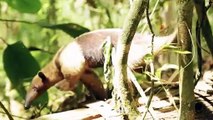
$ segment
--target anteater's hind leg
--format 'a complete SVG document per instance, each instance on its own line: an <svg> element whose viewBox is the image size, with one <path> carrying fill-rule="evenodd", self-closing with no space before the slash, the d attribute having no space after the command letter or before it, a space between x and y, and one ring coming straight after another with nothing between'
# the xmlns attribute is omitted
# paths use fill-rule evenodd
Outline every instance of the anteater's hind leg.
<svg viewBox="0 0 213 120"><path fill-rule="evenodd" d="M93 70L88 69L86 70L85 71L83 75L82 73L81 79L80 79L83 84L84 84L89 91L93 93L96 98L100 100L103 100L107 98L107 95L102 83L98 76L92 71Z"/></svg>

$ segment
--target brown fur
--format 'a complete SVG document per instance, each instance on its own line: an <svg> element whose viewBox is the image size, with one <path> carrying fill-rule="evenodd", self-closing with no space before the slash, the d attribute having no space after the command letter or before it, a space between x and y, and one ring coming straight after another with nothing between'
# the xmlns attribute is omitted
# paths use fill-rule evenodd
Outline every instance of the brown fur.
<svg viewBox="0 0 213 120"><path fill-rule="evenodd" d="M27 94L26 99L25 107L29 107L32 101L36 99L41 94L46 90L57 83L58 87L63 90L71 90L75 88L80 79L88 89L94 93L97 98L101 99L105 99L106 95L105 91L101 82L98 78L90 69L102 66L104 62L104 58L102 50L102 46L108 36L110 38L114 47L116 47L117 40L118 40L122 32L122 29L102 29L104 30L99 30L87 33L80 36L73 42L72 42L57 52L53 60L40 71L47 77L47 82L42 81L40 77L37 75L34 77L30 88ZM136 33L134 37L130 48L128 60L128 66L132 69L136 69L144 64L143 57L151 51L151 35L143 35ZM176 36L176 32L168 36L162 37L156 37L154 44L154 52L157 53L161 49L164 44L168 44L172 42Z"/></svg>

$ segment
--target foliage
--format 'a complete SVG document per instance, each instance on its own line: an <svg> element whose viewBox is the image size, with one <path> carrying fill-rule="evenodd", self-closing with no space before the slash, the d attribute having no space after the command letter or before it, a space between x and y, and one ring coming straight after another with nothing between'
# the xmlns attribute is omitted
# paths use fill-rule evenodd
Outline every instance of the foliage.
<svg viewBox="0 0 213 120"><path fill-rule="evenodd" d="M76 24L70 23L66 23L64 24L50 25L39 25L45 28L54 29L58 29L63 31L71 36L75 38L76 37L77 37L82 34L86 32L89 32L89 29L86 28Z"/></svg>
<svg viewBox="0 0 213 120"><path fill-rule="evenodd" d="M35 0L31 1L27 0L5 0L8 4L9 6L19 11L19 12L26 13L37 13L41 7L41 4L39 0Z"/></svg>
<svg viewBox="0 0 213 120"><path fill-rule="evenodd" d="M38 63L35 59L30 53L30 51L26 48L22 42L19 41L10 45L8 44L3 53L3 59L4 69L12 85L12 89L16 89L20 97L23 99L25 98L26 92L24 85L24 83L29 82L30 82L32 78L40 69L40 67ZM36 101L38 103L42 103L42 101L48 101L48 97L46 92L41 98Z"/></svg>
<svg viewBox="0 0 213 120"><path fill-rule="evenodd" d="M37 0L31 2L23 0L16 0L12 1L10 0L0 1L1 12L1 20L0 24L1 28L1 33L4 33L0 36L1 38L1 53L3 53L3 56L1 56L1 71L6 71L0 73L2 80L0 83L0 89L6 94L1 94L1 97L6 105L11 106L9 101L13 100L19 103L23 104L26 90L28 87L32 77L37 73L41 66L42 67L51 59L53 55L59 47L64 45L72 40L73 37L76 37L85 32L89 32L89 29L93 29L110 27L119 27L123 22L122 20L125 16L125 11L128 11L128 4L122 5L122 2L117 2L117 6L113 6L114 2L108 2L100 1L96 3L96 8L91 7L90 5L85 2L66 1L66 0L58 2L51 0L52 1L45 0L41 1ZM35 103L36 107L39 103L44 103L44 104L32 109L28 111L16 113L14 108L9 109L12 114L19 115L23 115L23 117L32 116L37 117L42 114L47 114L47 112L53 112L58 109L52 109L48 106L56 106L54 102L53 96L57 95L57 90L50 89L48 92L50 94L45 94L43 99L39 100ZM42 109L42 106L48 102L47 100L48 96L50 100L49 104L50 103L47 107L50 110ZM121 7L125 7L124 11L119 11ZM117 18L116 15L122 16L124 17ZM109 10L108 5L112 7ZM107 15L105 14L108 7ZM18 108L17 109L24 109L22 107ZM108 21L113 21L109 24ZM117 8L114 11L113 8ZM4 70L2 69L4 64ZM111 15L109 19L109 15ZM5 21L2 19L6 19Z"/></svg>
<svg viewBox="0 0 213 120"><path fill-rule="evenodd" d="M49 62L53 56L53 55L60 47L65 45L81 34L88 31L97 29L114 27L115 28L121 28L129 10L129 1L119 0L108 0L110 1L102 0L59 0L61 1L53 0L1 0L0 3L0 55L0 91L1 89L0 99L10 113L26 118L33 117L37 117L40 115L52 112L58 112L56 108L50 108L56 106L55 100L70 95L70 94L63 95L54 88L49 90L44 96L43 98L35 103L35 107L27 111L23 111L24 96L25 92L29 85L32 77L39 71L39 69ZM170 4L168 1L157 1L159 2L154 12L154 16L150 17L154 30L155 34L164 34L171 29L169 26L175 26L176 20L174 13L177 8L173 5L172 10L170 6L175 3ZM177 46L168 46L165 52L172 51L183 54L192 54L187 51L181 51ZM141 16L143 17L138 30L142 30L146 21L145 16ZM95 71L103 79L104 79L102 70L99 69ZM150 3L150 11L154 8L156 1ZM147 60L154 59L153 56L149 54L146 56ZM142 82L146 78L139 76L139 82ZM82 101L83 97L80 96L75 103ZM209 17L213 14L212 9L210 9L208 13ZM176 58L171 58L172 64L175 64ZM0 112L0 119L5 117ZM17 107L12 106L15 100ZM79 88L78 92L86 91ZM161 61L163 64L169 61ZM208 21L212 21L211 16ZM144 31L148 31L147 27ZM206 44L202 47L206 48Z"/></svg>
<svg viewBox="0 0 213 120"><path fill-rule="evenodd" d="M4 51L3 56L3 61L5 72L6 72L8 77L12 84L12 87L18 90L24 90L22 84L24 82L30 82L32 77L35 75L40 68L38 63L37 62L33 57L28 50L23 44L23 43L19 41L15 43L14 44L8 45ZM19 92L21 97L24 98L24 97L26 93L25 91L21 91Z"/></svg>

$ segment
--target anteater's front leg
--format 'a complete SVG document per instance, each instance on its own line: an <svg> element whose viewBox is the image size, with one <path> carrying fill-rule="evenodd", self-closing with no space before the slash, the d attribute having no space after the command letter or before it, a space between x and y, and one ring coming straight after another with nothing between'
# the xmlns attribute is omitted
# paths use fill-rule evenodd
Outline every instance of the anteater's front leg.
<svg viewBox="0 0 213 120"><path fill-rule="evenodd" d="M90 92L90 93L94 95L96 99L103 100L107 98L107 95L102 83L98 76L91 70L90 69L86 69L88 70L84 70L86 71L81 75L80 80ZM73 90L76 86L79 80L79 77L73 77L69 79L67 79L69 80L65 79L59 82L55 85L57 88L64 91Z"/></svg>

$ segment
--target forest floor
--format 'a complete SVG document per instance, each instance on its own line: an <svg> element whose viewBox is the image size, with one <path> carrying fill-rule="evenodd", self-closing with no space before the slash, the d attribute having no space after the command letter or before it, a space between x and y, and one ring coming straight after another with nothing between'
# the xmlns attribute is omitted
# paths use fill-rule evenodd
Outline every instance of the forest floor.
<svg viewBox="0 0 213 120"><path fill-rule="evenodd" d="M204 80L200 81L199 81L195 88L194 93L195 91L195 120L213 120L213 88L212 84L207 84L206 81L202 81ZM168 103L168 105L161 108L161 111L160 109L156 110L155 111L157 115L157 118L161 120L178 120L178 110L175 109L174 105L169 105ZM152 120L153 118L149 115L148 117L147 115L147 120ZM164 100L160 100L158 104L166 104L162 102ZM176 105L179 106L178 102ZM153 107L155 107L154 105Z"/></svg>
<svg viewBox="0 0 213 120"><path fill-rule="evenodd" d="M42 116L36 120L51 119L55 119L59 118L59 120L70 119L68 118L73 118L73 120L81 119L86 120L104 120L104 118L107 118L111 120L117 120L119 119L117 113L113 111L112 105L110 104L110 100L106 101L98 101L84 105L85 107L80 108L63 112L46 115ZM172 100L164 96L169 96L165 94L158 93L158 96L154 96L152 100L152 107L154 111L152 114L152 111L150 115L149 111L146 116L145 120L152 120L154 119L153 114L157 119L162 120L177 120L178 118L178 111L174 106L176 105L178 109L179 105L178 88L179 87L173 87L175 88L171 89ZM212 120L213 118L213 89L212 85L208 84L205 81L201 80L203 81L199 81L195 88L195 116L196 120ZM140 102L143 103L143 99L138 99L140 106L139 104L138 110L143 114L145 110L146 112L145 104L140 104ZM174 101L175 104L172 104L172 101Z"/></svg>

